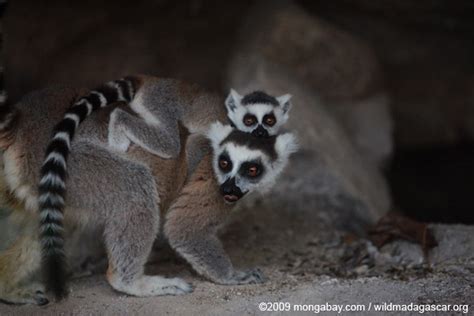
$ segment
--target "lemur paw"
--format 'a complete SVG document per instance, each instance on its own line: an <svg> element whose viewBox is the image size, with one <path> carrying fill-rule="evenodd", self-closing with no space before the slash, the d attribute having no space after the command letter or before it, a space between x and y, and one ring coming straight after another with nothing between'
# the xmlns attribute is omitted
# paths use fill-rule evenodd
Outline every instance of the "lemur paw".
<svg viewBox="0 0 474 316"><path fill-rule="evenodd" d="M34 283L27 286L20 286L10 291L6 291L2 290L0 294L0 301L10 304L26 304L45 305L49 303L44 291L44 286L38 283Z"/></svg>
<svg viewBox="0 0 474 316"><path fill-rule="evenodd" d="M131 283L127 284L115 281L111 282L112 287L117 290L133 296L149 296L172 295L181 295L189 293L193 291L193 288L190 284L183 280L178 278L166 278L158 276L144 276L139 279Z"/></svg>
<svg viewBox="0 0 474 316"><path fill-rule="evenodd" d="M261 271L260 269L256 268L245 271L240 271L236 273L234 278L237 282L237 284L257 284L262 283L266 281L266 279L264 275Z"/></svg>
<svg viewBox="0 0 474 316"><path fill-rule="evenodd" d="M166 294L173 295L179 295L191 293L194 289L192 285L183 280L179 278L175 278L171 279L165 279L169 282L168 285L163 285L162 289Z"/></svg>

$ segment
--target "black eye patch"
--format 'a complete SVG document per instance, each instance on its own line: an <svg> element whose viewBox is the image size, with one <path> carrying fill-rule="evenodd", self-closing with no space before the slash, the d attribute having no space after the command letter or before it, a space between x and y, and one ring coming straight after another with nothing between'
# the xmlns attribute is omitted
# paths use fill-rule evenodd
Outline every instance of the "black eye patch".
<svg viewBox="0 0 474 316"><path fill-rule="evenodd" d="M219 156L218 161L218 165L220 170L226 173L230 172L232 170L233 166L232 162L229 157L227 153L223 153Z"/></svg>
<svg viewBox="0 0 474 316"><path fill-rule="evenodd" d="M258 120L257 119L254 115L248 114L246 114L243 118L243 123L247 126L251 126L257 123Z"/></svg>
<svg viewBox="0 0 474 316"><path fill-rule="evenodd" d="M239 169L239 174L243 177L248 178L253 180L261 178L261 177L264 173L264 168L260 160L255 160L253 161L249 161L242 163Z"/></svg>

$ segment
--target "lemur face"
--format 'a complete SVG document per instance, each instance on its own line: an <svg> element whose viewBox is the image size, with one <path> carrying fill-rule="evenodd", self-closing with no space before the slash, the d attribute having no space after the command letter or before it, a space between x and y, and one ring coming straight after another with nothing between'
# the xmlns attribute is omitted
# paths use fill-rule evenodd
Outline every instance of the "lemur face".
<svg viewBox="0 0 474 316"><path fill-rule="evenodd" d="M290 100L291 95L287 94L276 98L260 91L256 91L246 95L242 96L232 89L225 102L227 108L229 120L240 130L248 133L252 133L255 137L267 137L276 135L279 131L282 125L284 125L288 119L288 113L291 106Z"/></svg>
<svg viewBox="0 0 474 316"><path fill-rule="evenodd" d="M211 141L213 149L213 166L216 178L220 186L220 190L224 200L228 203L234 203L248 193L254 191L264 192L271 188L277 177L283 170L287 164L290 154L297 150L297 146L295 138L292 134L288 133L275 136L271 136L266 138L256 137L250 134L217 122L212 124L207 136Z"/></svg>

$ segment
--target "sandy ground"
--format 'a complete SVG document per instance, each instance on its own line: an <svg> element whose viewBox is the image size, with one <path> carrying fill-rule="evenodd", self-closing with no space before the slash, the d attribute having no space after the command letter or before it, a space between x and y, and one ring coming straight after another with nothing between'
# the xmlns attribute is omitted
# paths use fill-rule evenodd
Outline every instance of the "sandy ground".
<svg viewBox="0 0 474 316"><path fill-rule="evenodd" d="M226 315L265 314L258 309L259 302L288 302L292 304L364 304L365 308L376 303L423 304L471 304L474 300L474 227L457 225L434 225L433 230L440 244L430 252L429 261L424 260L420 246L407 242L394 242L378 250L366 240L332 228L316 216L309 218L300 213L282 209L257 208L258 212L243 210L223 233L222 237L235 265L240 268L259 266L268 279L264 285L232 286L222 286L213 284L199 277L164 245L158 246L148 262L147 273L182 277L196 286L194 292L186 296L141 298L130 297L116 292L108 285L103 275L80 278L72 282L72 289L69 300L44 306L22 306L0 305L0 315L156 315L179 314ZM373 309L369 314L378 314Z"/></svg>

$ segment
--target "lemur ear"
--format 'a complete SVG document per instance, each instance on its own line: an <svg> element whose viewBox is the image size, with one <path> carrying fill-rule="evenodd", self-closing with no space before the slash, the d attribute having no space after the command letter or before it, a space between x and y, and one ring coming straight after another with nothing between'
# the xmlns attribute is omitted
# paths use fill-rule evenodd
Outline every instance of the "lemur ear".
<svg viewBox="0 0 474 316"><path fill-rule="evenodd" d="M275 149L278 155L278 160L286 164L287 161L290 155L298 150L299 146L297 139L294 134L290 133L285 133L277 136L275 144Z"/></svg>
<svg viewBox="0 0 474 316"><path fill-rule="evenodd" d="M236 91L233 89L231 89L230 92L225 101L225 104L227 108L228 112L233 112L239 105L240 107L240 103L243 97Z"/></svg>
<svg viewBox="0 0 474 316"><path fill-rule="evenodd" d="M287 94L277 97L277 100L282 108L282 109L285 115L291 108L291 104L290 100L292 96L293 95Z"/></svg>
<svg viewBox="0 0 474 316"><path fill-rule="evenodd" d="M218 121L217 121L213 123L212 123L209 128L206 134L207 138L211 141L211 144L214 149L217 149L222 141L232 132L233 128L229 125L224 125Z"/></svg>

